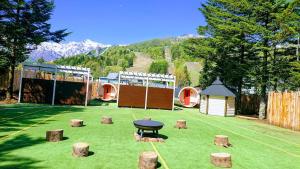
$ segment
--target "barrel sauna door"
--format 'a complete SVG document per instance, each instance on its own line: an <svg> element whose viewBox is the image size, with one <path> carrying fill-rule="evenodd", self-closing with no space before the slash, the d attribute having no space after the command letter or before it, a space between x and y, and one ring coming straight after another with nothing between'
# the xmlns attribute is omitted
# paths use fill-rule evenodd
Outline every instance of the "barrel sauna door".
<svg viewBox="0 0 300 169"><path fill-rule="evenodd" d="M111 90L111 86L109 85L105 85L104 88L104 99L109 99L110 98Z"/></svg>
<svg viewBox="0 0 300 169"><path fill-rule="evenodd" d="M190 103L190 97L191 91L189 89L185 89L187 90L184 90L184 103L185 105L189 105Z"/></svg>

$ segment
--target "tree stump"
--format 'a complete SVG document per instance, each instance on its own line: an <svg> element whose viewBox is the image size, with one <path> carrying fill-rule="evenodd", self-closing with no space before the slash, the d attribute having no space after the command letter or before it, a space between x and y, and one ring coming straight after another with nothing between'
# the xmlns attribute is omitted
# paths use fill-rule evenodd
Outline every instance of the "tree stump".
<svg viewBox="0 0 300 169"><path fill-rule="evenodd" d="M175 127L175 128L182 129L187 129L186 122L185 120L177 120Z"/></svg>
<svg viewBox="0 0 300 169"><path fill-rule="evenodd" d="M70 121L71 127L82 127L83 125L83 120L75 119L73 119Z"/></svg>
<svg viewBox="0 0 300 169"><path fill-rule="evenodd" d="M212 153L211 156L211 163L217 167L230 168L232 167L231 155L227 153Z"/></svg>
<svg viewBox="0 0 300 169"><path fill-rule="evenodd" d="M144 120L151 120L151 117L144 117Z"/></svg>
<svg viewBox="0 0 300 169"><path fill-rule="evenodd" d="M229 143L229 141L228 136L222 135L216 135L214 140L214 144L218 146L223 146L227 148L228 147L232 145Z"/></svg>
<svg viewBox="0 0 300 169"><path fill-rule="evenodd" d="M150 151L148 152L144 152L140 154L139 159L139 169L155 169L157 168L158 156L155 152Z"/></svg>
<svg viewBox="0 0 300 169"><path fill-rule="evenodd" d="M88 156L89 152L89 144L81 142L73 144L73 150L72 155L76 157L84 157Z"/></svg>
<svg viewBox="0 0 300 169"><path fill-rule="evenodd" d="M63 140L63 131L62 129L58 129L56 130L52 130L46 131L46 140L50 142L55 142Z"/></svg>
<svg viewBox="0 0 300 169"><path fill-rule="evenodd" d="M112 123L112 118L107 116L103 116L101 120L101 124L112 124L113 122Z"/></svg>

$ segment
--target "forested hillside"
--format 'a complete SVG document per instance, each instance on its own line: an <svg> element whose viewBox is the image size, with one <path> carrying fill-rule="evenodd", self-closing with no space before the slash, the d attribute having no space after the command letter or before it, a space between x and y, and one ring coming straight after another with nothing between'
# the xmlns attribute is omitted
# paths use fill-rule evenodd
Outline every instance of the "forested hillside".
<svg viewBox="0 0 300 169"><path fill-rule="evenodd" d="M62 58L54 61L55 64L88 67L92 69L93 75L96 79L101 76L106 76L110 72L117 72L123 70L136 71L167 74L169 73L174 74L179 77L176 83L180 86L185 85L194 85L194 86L199 84L199 74L201 67L191 67L191 69L187 69L186 63L191 62L201 63L201 58L194 57L190 55L185 51L186 39L167 38L165 39L156 39L133 44L126 46L116 46L108 48L108 49L100 54L96 52L91 52L87 54L83 54L70 57ZM170 51L167 58L165 56L165 50L167 47ZM195 76L198 77L190 79L191 73ZM135 65L132 64L135 60ZM170 66L173 69L169 69Z"/></svg>
<svg viewBox="0 0 300 169"><path fill-rule="evenodd" d="M88 54L83 54L70 57L62 58L59 59L54 61L55 64L64 65L79 66L91 68L93 76L97 78L101 76L105 76L110 72L116 72L124 70L127 68L132 66L135 56L134 52L130 50L126 47L119 46L115 46L115 47L108 48L103 54L98 54L91 52Z"/></svg>

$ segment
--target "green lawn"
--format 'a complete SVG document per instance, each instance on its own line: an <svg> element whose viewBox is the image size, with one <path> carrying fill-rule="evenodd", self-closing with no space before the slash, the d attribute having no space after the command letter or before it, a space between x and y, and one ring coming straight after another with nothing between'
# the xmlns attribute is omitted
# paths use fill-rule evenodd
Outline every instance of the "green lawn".
<svg viewBox="0 0 300 169"><path fill-rule="evenodd" d="M98 106L82 107L78 106L70 107L54 107L43 105L28 105L0 106L0 168L62 168L66 169L73 168L130 169L137 168L139 152L157 149L160 155L160 168L179 169L200 169L215 168L210 163L210 153L217 152L229 152L232 156L233 168L248 169L295 169L300 168L300 133L253 121L229 117L228 118L203 115L199 113L197 109L180 109L173 112L164 110L150 110L123 108L117 108L115 104L105 104ZM152 119L164 122L165 127L159 132L167 137L165 143L148 143L136 142L133 138L134 129L132 122L135 118L139 119L149 115ZM86 142L90 144L91 155L86 158L76 158L71 155L72 144L80 141ZM50 129L64 129L65 141L53 143L45 141L45 132ZM227 148L218 147L213 144L213 137L218 134L228 135L233 147ZM68 121L73 118L83 119L86 126L80 128L71 128ZM189 129L177 129L173 127L177 119L186 119ZM114 125L100 125L100 118L105 115L112 116Z"/></svg>

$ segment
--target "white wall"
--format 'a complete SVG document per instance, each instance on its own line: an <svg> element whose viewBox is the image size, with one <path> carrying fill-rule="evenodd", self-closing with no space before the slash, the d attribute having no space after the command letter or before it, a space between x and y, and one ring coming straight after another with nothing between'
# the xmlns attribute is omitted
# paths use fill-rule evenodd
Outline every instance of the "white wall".
<svg viewBox="0 0 300 169"><path fill-rule="evenodd" d="M225 97L223 96L209 96L209 97L208 114L211 115L215 115L224 116L225 114L224 109L225 111Z"/></svg>

